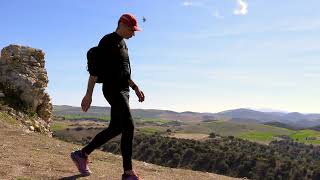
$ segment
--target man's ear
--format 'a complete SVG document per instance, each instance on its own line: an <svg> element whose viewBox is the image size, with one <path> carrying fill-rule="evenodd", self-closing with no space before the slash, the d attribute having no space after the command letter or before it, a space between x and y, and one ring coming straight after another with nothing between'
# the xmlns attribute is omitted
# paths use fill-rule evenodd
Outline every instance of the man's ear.
<svg viewBox="0 0 320 180"><path fill-rule="evenodd" d="M122 28L126 25L122 22L120 21L119 21L118 26Z"/></svg>

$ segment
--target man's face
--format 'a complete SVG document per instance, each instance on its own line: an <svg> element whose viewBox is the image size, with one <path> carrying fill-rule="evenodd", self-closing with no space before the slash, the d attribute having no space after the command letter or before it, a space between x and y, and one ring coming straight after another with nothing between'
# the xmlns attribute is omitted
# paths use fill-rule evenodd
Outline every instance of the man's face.
<svg viewBox="0 0 320 180"><path fill-rule="evenodd" d="M134 28L126 25L124 25L124 30L125 28L124 33L125 31L125 37L123 38L128 39L134 36L135 34Z"/></svg>

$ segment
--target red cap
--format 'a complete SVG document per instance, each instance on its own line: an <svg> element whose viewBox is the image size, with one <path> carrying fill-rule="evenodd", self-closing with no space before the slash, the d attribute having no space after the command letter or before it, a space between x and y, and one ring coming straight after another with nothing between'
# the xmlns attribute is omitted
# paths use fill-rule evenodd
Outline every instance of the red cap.
<svg viewBox="0 0 320 180"><path fill-rule="evenodd" d="M137 20L134 15L127 13L125 14L124 14L120 17L119 21L129 26L134 28L135 31L140 31L142 30L138 27Z"/></svg>

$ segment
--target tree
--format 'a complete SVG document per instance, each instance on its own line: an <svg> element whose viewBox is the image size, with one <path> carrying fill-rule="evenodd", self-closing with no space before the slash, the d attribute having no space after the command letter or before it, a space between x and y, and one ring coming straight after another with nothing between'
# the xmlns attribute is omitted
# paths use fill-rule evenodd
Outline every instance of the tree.
<svg viewBox="0 0 320 180"><path fill-rule="evenodd" d="M182 157L181 164L180 162L181 167L184 167L189 165L189 163L190 165L193 159L196 155L195 150L190 148L187 148L184 153Z"/></svg>
<svg viewBox="0 0 320 180"><path fill-rule="evenodd" d="M227 170L228 172L229 167L227 163L223 160L220 161L220 163L219 161L216 167L216 168L218 172L218 173L225 174L226 174Z"/></svg>
<svg viewBox="0 0 320 180"><path fill-rule="evenodd" d="M217 135L213 132L209 134L209 138L215 138L216 136Z"/></svg>

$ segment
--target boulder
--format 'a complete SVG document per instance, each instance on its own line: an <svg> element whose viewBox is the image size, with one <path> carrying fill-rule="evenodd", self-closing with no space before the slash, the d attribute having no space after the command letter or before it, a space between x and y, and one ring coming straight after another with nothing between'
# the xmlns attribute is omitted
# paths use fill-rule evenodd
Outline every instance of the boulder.
<svg viewBox="0 0 320 180"><path fill-rule="evenodd" d="M36 114L41 120L37 126L48 127L51 120L52 114L52 106L51 99L49 95L46 91L48 83L48 79L47 72L45 68L45 55L42 50L29 47L25 46L13 45L9 45L1 50L0 63L0 97L7 99L13 98L10 103L14 102L15 107L20 110L27 114Z"/></svg>

